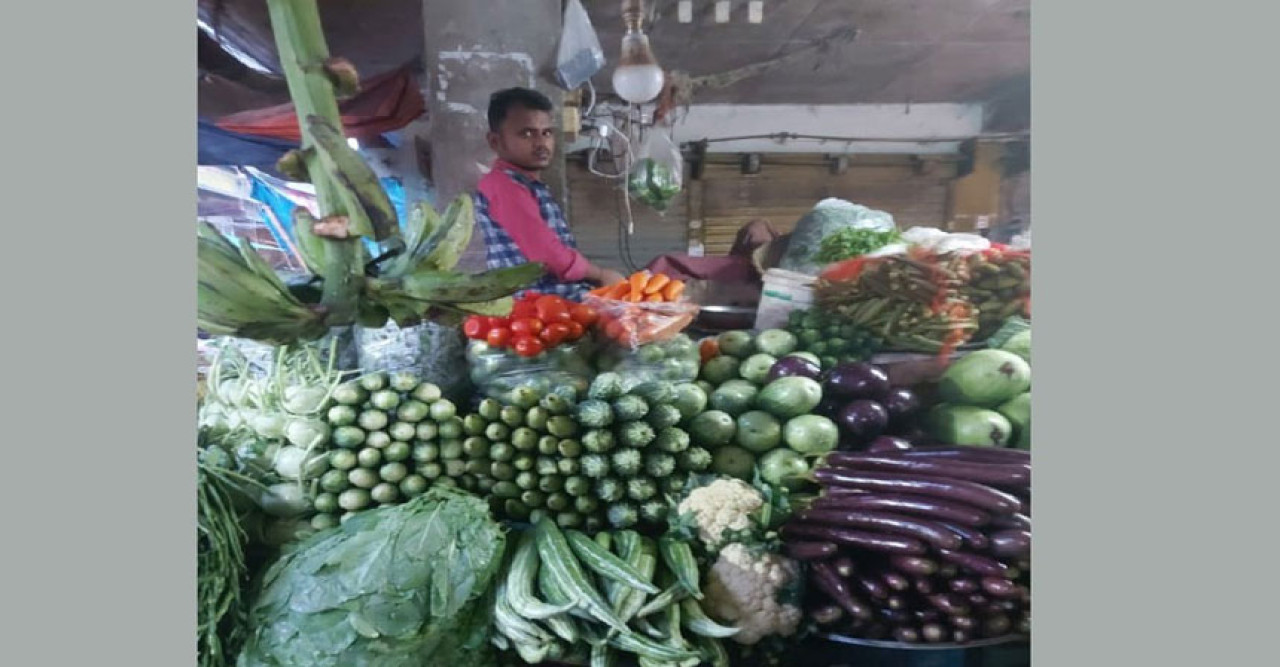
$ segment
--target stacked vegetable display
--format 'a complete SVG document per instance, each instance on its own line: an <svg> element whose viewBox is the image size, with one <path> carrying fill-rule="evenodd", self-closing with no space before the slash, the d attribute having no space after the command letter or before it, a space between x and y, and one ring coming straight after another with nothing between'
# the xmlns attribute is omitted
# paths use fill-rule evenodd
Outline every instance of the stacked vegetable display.
<svg viewBox="0 0 1280 667"><path fill-rule="evenodd" d="M684 382L696 380L700 370L700 358L698 346L683 332L666 341L646 344L634 349L626 345L609 344L600 349L596 356L595 367L600 372L615 372L622 376L627 387L644 382L659 380L674 382Z"/></svg>
<svg viewBox="0 0 1280 667"><path fill-rule="evenodd" d="M932 436L942 442L966 445L988 445L1001 446L1012 444L1021 449L1030 450L1031 367L1023 358L1012 352L998 349L984 349L967 354L951 365L941 377L938 387L942 402L929 411L927 422Z"/></svg>
<svg viewBox="0 0 1280 667"><path fill-rule="evenodd" d="M799 349L816 355L823 369L829 369L840 363L868 360L881 349L882 343L869 329L853 324L844 322L838 316L820 309L793 310L788 317L787 330L797 337Z"/></svg>
<svg viewBox="0 0 1280 667"><path fill-rule="evenodd" d="M961 255L936 255L920 249L903 254L872 258L861 257L828 267L814 289L818 307L836 315L842 323L869 330L892 350L937 353L967 342L978 330L978 321L972 305L961 293L969 278L967 259Z"/></svg>
<svg viewBox="0 0 1280 667"><path fill-rule="evenodd" d="M698 565L688 544L667 538L652 539L630 530L598 533L594 538L573 529L562 530L546 517L514 538L505 577L497 584L494 619L496 634L492 642L500 648L514 650L523 661L534 664L563 658L598 665L612 664L621 654L630 654L641 666L676 665L691 667L705 663L718 667L728 666L727 654L719 639L736 635L737 629L716 623L702 610L703 593Z"/></svg>
<svg viewBox="0 0 1280 667"><path fill-rule="evenodd" d="M978 310L979 327L977 336L984 337L994 332L1010 317L1019 315L1029 317L1031 285L1030 280L1030 253L993 248L987 251L971 253L968 257L970 279L963 290L966 297Z"/></svg>
<svg viewBox="0 0 1280 667"><path fill-rule="evenodd" d="M688 473L703 471L711 465L711 453L692 444L688 433L679 426L705 406L705 398L696 386L658 381L642 383L626 391L621 376L604 372L595 378L581 403L573 387L561 387L546 395L525 387L512 392L509 406L490 399L481 403L478 414L467 415L462 422L469 439L464 443L465 469L478 475L480 491L492 495L495 509L508 518L523 520L546 513L561 527L583 528L592 533L605 525L624 529L643 523L652 526L665 522L668 508L664 495L682 490Z"/></svg>
<svg viewBox="0 0 1280 667"><path fill-rule="evenodd" d="M711 344L702 370L700 384L709 394L708 409L690 420L689 429L696 443L713 450L715 472L749 480L758 466L763 478L771 484L783 484L806 473L809 467L804 458L822 454L836 448L839 436L835 423L825 416L814 413L824 400L818 363L812 353L796 352L797 340L791 333L781 330L767 330L756 336L744 331L724 332Z"/></svg>
<svg viewBox="0 0 1280 667"><path fill-rule="evenodd" d="M888 639L909 643L960 643L1030 631L1030 460L1026 452L990 447L941 446L875 453L834 452L812 475L823 491L809 506L796 513L782 531L790 555L807 563L810 587L816 594L807 606L812 620L827 631L874 639Z"/></svg>
<svg viewBox="0 0 1280 667"><path fill-rule="evenodd" d="M597 314L590 306L572 302L555 295L543 295L529 290L513 306L509 316L471 316L464 321L463 332L471 340L484 341L493 349L509 349L522 357L534 357L561 344L580 340L597 319Z"/></svg>

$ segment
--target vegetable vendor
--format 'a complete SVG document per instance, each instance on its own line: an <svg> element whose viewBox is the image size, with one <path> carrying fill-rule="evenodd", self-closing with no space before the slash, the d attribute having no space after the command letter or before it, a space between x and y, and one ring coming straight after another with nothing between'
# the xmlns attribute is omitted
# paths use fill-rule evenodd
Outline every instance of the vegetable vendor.
<svg viewBox="0 0 1280 667"><path fill-rule="evenodd" d="M523 88L509 88L491 95L488 111L488 144L497 156L490 172L481 179L473 196L476 220L484 234L489 270L538 261L547 267L547 274L528 289L547 294L556 294L571 299L580 299L590 287L587 283L610 284L625 279L619 272L594 265L578 250L561 208L540 178L542 171L550 165L555 146L555 132L552 122L553 103L540 92Z"/></svg>

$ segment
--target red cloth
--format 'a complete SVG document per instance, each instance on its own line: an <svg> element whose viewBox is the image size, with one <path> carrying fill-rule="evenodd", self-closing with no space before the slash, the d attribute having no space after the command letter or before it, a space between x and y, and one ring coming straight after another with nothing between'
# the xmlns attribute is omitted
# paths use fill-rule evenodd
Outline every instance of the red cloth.
<svg viewBox="0 0 1280 667"><path fill-rule="evenodd" d="M500 159L493 163L492 170L480 180L477 188L488 202L490 218L503 229L530 262L540 262L562 282L580 282L586 279L589 262L581 253L564 245L544 218L537 200L528 188L512 179L504 170L509 169L534 179L534 175Z"/></svg>
<svg viewBox="0 0 1280 667"><path fill-rule="evenodd" d="M759 282L760 278L749 258L729 256L703 257L695 257L687 255L663 255L652 261L646 268L653 273L662 273L685 281L696 280L706 280L725 283L746 282Z"/></svg>
<svg viewBox="0 0 1280 667"><path fill-rule="evenodd" d="M339 103L339 111L345 135L357 139L371 139L384 133L402 128L425 113L425 104L409 66L361 81L361 91L355 96ZM226 131L298 141L302 140L296 110L292 102L262 109L252 110L224 116L216 122L216 126Z"/></svg>

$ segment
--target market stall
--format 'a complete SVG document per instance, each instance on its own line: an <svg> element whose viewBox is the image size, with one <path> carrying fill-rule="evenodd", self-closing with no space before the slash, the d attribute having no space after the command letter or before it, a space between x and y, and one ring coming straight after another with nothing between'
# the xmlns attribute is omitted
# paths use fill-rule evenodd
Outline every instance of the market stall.
<svg viewBox="0 0 1280 667"><path fill-rule="evenodd" d="M892 213L837 197L816 198L785 234L739 235L739 249L724 261L669 254L575 299L530 290L546 268L535 262L469 274L458 265L478 226L472 197L461 194L442 213L426 202L396 202L346 137L334 92L350 94L358 77L350 62L329 56L314 1L269 0L272 24L297 116L269 118L301 133L301 143L281 155L279 171L309 184L307 204L290 207L288 225L236 180L238 209L198 224L199 322L207 362L201 369L198 433L199 660L202 667L402 665L736 665L835 664L904 665L1025 664L1031 625L1030 239L997 245L980 235L898 223ZM664 210L683 188L680 151L656 132L618 182L638 203ZM705 316L736 289L754 321L726 327Z"/></svg>

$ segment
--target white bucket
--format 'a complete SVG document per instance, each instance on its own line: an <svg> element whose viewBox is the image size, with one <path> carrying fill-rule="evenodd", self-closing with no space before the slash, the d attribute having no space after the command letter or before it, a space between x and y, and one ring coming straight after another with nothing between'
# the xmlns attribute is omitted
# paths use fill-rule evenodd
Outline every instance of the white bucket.
<svg viewBox="0 0 1280 667"><path fill-rule="evenodd" d="M818 281L816 277L780 269L770 269L764 274L762 290L755 321L755 329L760 330L785 327L789 315L793 310L810 308L814 302L813 285Z"/></svg>

